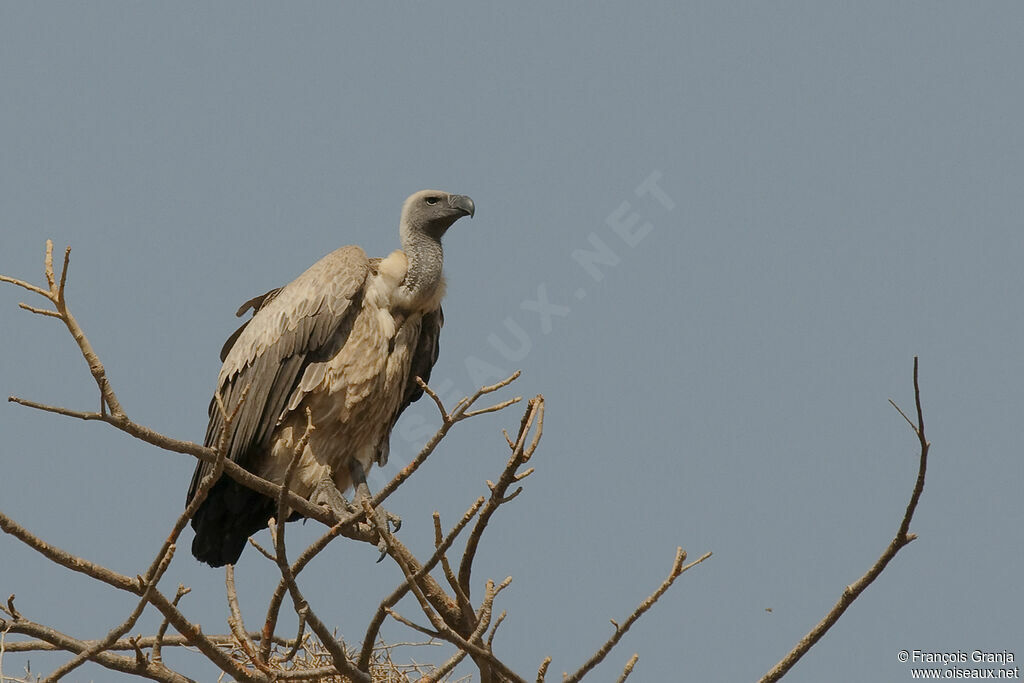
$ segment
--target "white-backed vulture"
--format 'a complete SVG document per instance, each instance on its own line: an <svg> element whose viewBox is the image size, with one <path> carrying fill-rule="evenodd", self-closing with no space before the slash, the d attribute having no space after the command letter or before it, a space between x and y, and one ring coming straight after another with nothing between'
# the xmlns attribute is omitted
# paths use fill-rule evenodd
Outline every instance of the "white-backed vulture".
<svg viewBox="0 0 1024 683"><path fill-rule="evenodd" d="M384 464L388 456L390 432L401 412L423 394L414 377L428 379L438 354L438 338L443 319L440 303L445 292L441 237L458 218L476 213L470 197L425 189L410 196L402 207L400 230L401 248L384 258L370 259L359 246L342 247L324 257L289 284L244 303L237 316L252 308L255 315L228 339L220 355L223 362L216 385L228 415L235 410L247 386L249 391L227 433L227 457L261 477L280 484L306 426L306 407L311 410L314 429L300 459L290 486L295 493L310 498L320 481L330 477L339 492L362 479L373 463ZM237 562L249 536L262 529L276 512L276 502L224 476L214 486L191 521L196 534L191 549L196 558L214 567ZM215 400L210 405L205 445L216 447L225 423ZM200 480L212 465L199 463L187 496L191 501Z"/></svg>

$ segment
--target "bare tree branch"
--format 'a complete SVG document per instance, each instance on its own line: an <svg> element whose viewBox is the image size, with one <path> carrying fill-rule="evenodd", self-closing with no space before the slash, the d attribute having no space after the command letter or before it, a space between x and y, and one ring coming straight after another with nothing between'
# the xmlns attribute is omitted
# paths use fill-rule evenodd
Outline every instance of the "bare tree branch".
<svg viewBox="0 0 1024 683"><path fill-rule="evenodd" d="M433 452L454 424L468 417L464 412L482 396L499 390L517 379L521 373L517 371L507 378L493 385L482 387L473 396L461 399L452 414L447 413L439 397L421 378L416 378L418 384L434 401L442 415L442 424L435 434L424 446L414 459L399 471L391 481L379 490L372 500L372 506L376 508L416 471ZM487 409L481 412L493 412L519 401L519 396Z"/></svg>
<svg viewBox="0 0 1024 683"><path fill-rule="evenodd" d="M76 556L43 541L0 511L0 530L15 537L53 562L73 571L84 574L121 590L136 593L137 585L134 579L97 564Z"/></svg>
<svg viewBox="0 0 1024 683"><path fill-rule="evenodd" d="M401 568L423 612L428 618L440 637L464 650L476 660L483 659L509 680L518 683L524 681L490 652L476 643L464 638L450 627L440 615L435 612L415 576L416 570L409 566L401 555L389 553ZM388 545L389 551L396 541L388 529L381 525L374 514L369 501L362 501L368 518L377 528L378 532ZM487 677L487 672L481 671L482 680Z"/></svg>
<svg viewBox="0 0 1024 683"><path fill-rule="evenodd" d="M760 679L760 683L770 683L780 679L822 638L860 594L878 577L900 550L915 539L917 535L908 533L913 516L924 488L928 454L930 445L925 436L918 372L919 358L914 356L913 378L917 423L913 423L899 407L890 399L891 403L910 425L918 439L920 448L919 452L918 471L914 487L903 517L895 536L872 567L854 583L846 587L838 601L819 623L812 628L782 660Z"/></svg>
<svg viewBox="0 0 1024 683"><path fill-rule="evenodd" d="M19 307L32 313L48 317L60 318L60 314L58 312L40 308L34 307L24 303L19 303Z"/></svg>
<svg viewBox="0 0 1024 683"><path fill-rule="evenodd" d="M218 393L216 401L224 415L224 427L221 431L218 447L218 456L215 466L201 481L196 493L185 510L177 519L170 533L144 576L138 580L146 585L137 606L125 621L111 630L105 638L79 653L72 659L51 673L44 683L58 680L98 653L104 650L126 633L134 626L149 600L150 596L172 559L177 538L195 512L206 498L210 490L223 471L223 464L226 458L226 441L230 426L247 395L247 389L242 392L240 400L233 413L229 415L225 412Z"/></svg>
<svg viewBox="0 0 1024 683"><path fill-rule="evenodd" d="M13 536L52 561L73 571L84 574L118 589L141 596L146 588L139 581L92 562L76 556L43 541L0 512L0 529ZM153 589L147 598L170 622L180 633L190 638L190 642L215 664L240 680L254 680L211 641L157 590Z"/></svg>
<svg viewBox="0 0 1024 683"><path fill-rule="evenodd" d="M369 683L380 627L388 615L407 625L453 644L458 650L440 668L416 669L425 683L443 680L468 654L478 666L482 683L523 681L493 654L492 645L506 612L493 619L495 599L512 580L487 581L478 608L469 599L473 563L489 521L498 508L518 496L523 486L511 487L533 473L533 467L522 469L534 454L543 433L544 401L540 394L528 402L515 441L505 433L511 452L497 483L487 482L490 497L479 497L445 536L438 513L434 512L434 553L423 563L374 515L374 510L416 472L457 422L504 409L522 400L516 397L474 410L477 400L505 387L519 377L519 371L458 401L450 412L429 385L415 378L440 411L442 424L420 453L369 501L340 520L334 512L292 492L291 483L314 424L307 410L307 426L280 485L256 476L226 457L228 433L247 392L229 416L219 395L214 397L224 423L215 448L168 437L130 419L120 404L101 361L69 308L65 297L71 250L66 248L60 274L54 271L52 242L47 242L44 264L45 289L4 275L0 279L48 299L53 309L20 304L29 313L61 319L87 363L100 394L100 411L75 410L12 396L8 401L30 408L86 421L102 421L137 439L168 451L187 455L212 465L144 573L133 578L48 544L0 512L0 528L55 563L139 598L132 612L100 640L79 640L23 618L10 599L2 611L11 618L0 620L0 664L4 652L58 649L75 654L45 680L58 680L86 661L155 680L179 683L188 679L164 666L162 647L191 645L232 679L240 681L315 680L340 676L361 683ZM277 565L281 575L260 634L245 630L232 566L227 566L225 578L231 634L206 635L177 606L189 589L180 585L172 601L157 588L172 559L181 533L222 474L278 502L272 553L259 549ZM405 580L381 602L366 631L358 657L354 662L302 595L295 577L337 536L374 544L381 538ZM294 512L327 525L325 533L289 564L285 541L286 521ZM649 608L682 572L708 556L682 568L679 558L671 576L631 616L571 680L578 680L606 655L633 622ZM300 624L294 641L285 641L273 634L285 593L289 593ZM149 604L164 617L155 637L127 636ZM432 628L421 626L392 610L411 590ZM456 573L446 556L459 535L475 518ZM308 656L313 642L319 664L298 666L298 651ZM440 564L451 595L430 573ZM31 636L37 640L6 643L7 633ZM538 671L538 681L543 680L551 658L547 658ZM625 681L637 659L633 656L619 680ZM316 636L303 636L307 625ZM172 625L180 635L166 635ZM283 656L274 645L288 648Z"/></svg>
<svg viewBox="0 0 1024 683"><path fill-rule="evenodd" d="M92 660L108 669L166 683L190 683L190 679L168 669L158 662L140 664L135 657L128 657L103 651L90 656ZM97 642L81 641L51 628L23 618L11 622L0 620L0 631L28 635L40 639L50 645L52 649L61 650L73 653L82 653ZM10 652L23 651L19 647L20 643L5 643L5 651Z"/></svg>
<svg viewBox="0 0 1024 683"><path fill-rule="evenodd" d="M356 511L333 526L316 541L305 549L291 566L291 574L294 579L308 564L311 560L325 548L330 541L349 530L363 515L362 511ZM284 597L288 590L288 585L286 579L282 578L271 598L264 624L260 648L260 655L264 660L268 659L273 639L280 608ZM276 555L271 555L252 540L248 539L262 553L276 564L277 560Z"/></svg>
<svg viewBox="0 0 1024 683"><path fill-rule="evenodd" d="M0 282L8 282L44 297L54 304L56 313L75 340L101 393L101 410L97 412L76 411L11 396L7 400L21 405L78 419L103 421L133 436L165 450L192 455L206 462L215 463L217 455L215 450L192 443L169 438L130 420L124 412L108 379L103 365L84 332L70 311L65 298L65 288L70 256L70 246L66 249L59 284L54 272L52 259L53 243L47 239L44 272L49 288L45 290L18 279L0 275ZM229 460L224 465L227 474L244 485L275 499L280 492L280 486L256 476ZM330 526L335 522L328 511L313 505L300 496L291 493L287 499L290 506L304 515Z"/></svg>
<svg viewBox="0 0 1024 683"><path fill-rule="evenodd" d="M75 657L59 667L44 679L43 683L54 683L89 659L94 659L96 655L107 649L134 626L148 602L149 596L168 567L173 556L174 545L172 544L162 558L152 577L146 581L146 586L139 601L133 611L122 623L110 630L105 638L77 653Z"/></svg>
<svg viewBox="0 0 1024 683"><path fill-rule="evenodd" d="M467 653L461 650L459 650L443 664L430 674L420 678L416 683L437 683L443 679L448 674L464 659Z"/></svg>
<svg viewBox="0 0 1024 683"><path fill-rule="evenodd" d="M370 656L381 625L388 611L392 607L407 594L410 589L412 582L417 582L437 565L441 561L445 561L445 554L459 534L472 519L483 503L484 498L480 497L467 511L449 534L437 543L434 554L396 589L380 603L376 613L369 626L364 637L362 648L358 662L358 666L363 670L368 665Z"/></svg>
<svg viewBox="0 0 1024 683"><path fill-rule="evenodd" d="M510 376L492 385L482 387L475 392L472 396L461 399L456 405L452 413L452 418L456 421L463 419L467 417L466 412L481 396L495 392L507 386L517 379L521 376L521 371L517 370ZM515 401L521 400L521 397L517 397Z"/></svg>
<svg viewBox="0 0 1024 683"><path fill-rule="evenodd" d="M162 647L191 647L193 643L181 634L161 637L157 635L153 636L146 636L136 639L139 648L154 650L158 644ZM45 640L26 640L6 643L6 652L29 652L62 650L64 649ZM206 636L219 647L229 647L236 643L235 634L215 634ZM131 639L123 638L114 642L107 650L112 651L126 651L134 649ZM291 648L295 646L295 642L287 639L277 638L274 643L283 647ZM246 634L250 639L259 637L259 632L251 631ZM92 640L90 641L80 641L87 647L100 641ZM157 661L156 657L151 654L153 661ZM12 632L21 633L12 629ZM8 621L9 626L13 623Z"/></svg>
<svg viewBox="0 0 1024 683"><path fill-rule="evenodd" d="M164 450L193 456L205 462L216 463L217 450L191 442L170 438L132 421L124 415L110 415L99 412L76 411L44 404L14 396L9 396L8 401L24 406L83 420L97 420L102 421L138 439ZM281 491L281 486L253 474L231 460L226 460L223 466L225 474L245 486L276 500ZM288 491L287 501L290 507L308 518L316 520L330 527L337 522L329 510L323 507L314 505L306 499Z"/></svg>
<svg viewBox="0 0 1024 683"><path fill-rule="evenodd" d="M470 583L473 561L483 533L491 517L500 505L511 499L504 496L508 488L515 480L517 469L528 460L539 442L543 428L544 398L539 395L529 401L521 422L518 436L512 447L512 453L497 484L491 486L491 496L480 513L467 541L458 575L458 582L463 592L467 597L471 595ZM535 421L537 422L537 430L529 448L525 447L526 440ZM464 408L468 408L472 402L465 404Z"/></svg>
<svg viewBox="0 0 1024 683"><path fill-rule="evenodd" d="M582 678L588 672L601 662L629 629L635 621L654 605L657 600L667 591L678 577L692 567L703 562L713 554L709 552L689 564L685 565L686 553L681 547L676 550L676 556L671 570L668 576L656 590L638 606L630 616L621 625L613 620L612 623L615 629L614 633L596 653L574 673L564 678L562 683L574 683Z"/></svg>

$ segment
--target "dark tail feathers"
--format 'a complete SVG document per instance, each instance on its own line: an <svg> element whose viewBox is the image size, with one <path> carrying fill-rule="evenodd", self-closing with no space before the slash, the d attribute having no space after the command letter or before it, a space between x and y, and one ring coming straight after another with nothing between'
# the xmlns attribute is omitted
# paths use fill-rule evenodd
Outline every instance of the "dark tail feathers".
<svg viewBox="0 0 1024 683"><path fill-rule="evenodd" d="M191 524L196 533L192 545L192 553L197 559L214 567L236 563L245 547L248 538L267 526L268 520L275 514L276 506L273 500L230 479L222 478L213 487L208 496L192 519Z"/></svg>

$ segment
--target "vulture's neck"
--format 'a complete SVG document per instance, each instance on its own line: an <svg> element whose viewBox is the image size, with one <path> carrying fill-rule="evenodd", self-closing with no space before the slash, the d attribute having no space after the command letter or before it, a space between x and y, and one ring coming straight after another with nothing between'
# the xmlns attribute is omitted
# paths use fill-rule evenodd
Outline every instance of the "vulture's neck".
<svg viewBox="0 0 1024 683"><path fill-rule="evenodd" d="M408 260L408 268L402 285L413 302L422 302L433 297L443 278L443 251L440 240L419 230L411 229L402 231L402 245Z"/></svg>

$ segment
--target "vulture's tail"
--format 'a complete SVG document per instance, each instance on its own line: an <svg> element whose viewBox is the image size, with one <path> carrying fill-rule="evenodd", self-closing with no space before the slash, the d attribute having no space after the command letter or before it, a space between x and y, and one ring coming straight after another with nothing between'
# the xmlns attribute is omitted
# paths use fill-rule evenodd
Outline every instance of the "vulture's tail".
<svg viewBox="0 0 1024 683"><path fill-rule="evenodd" d="M199 560L215 567L237 563L249 537L267 526L268 521L276 511L276 505L273 500L228 478L222 478L215 485L190 522L196 534L192 544L192 554Z"/></svg>

